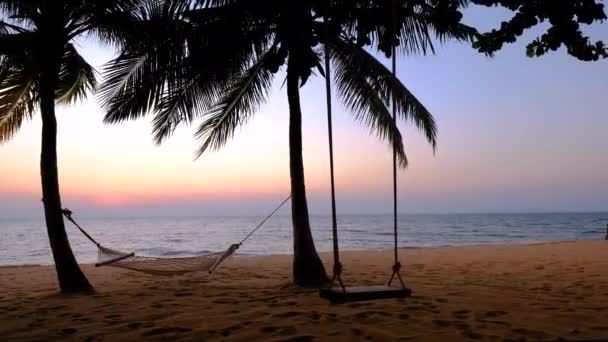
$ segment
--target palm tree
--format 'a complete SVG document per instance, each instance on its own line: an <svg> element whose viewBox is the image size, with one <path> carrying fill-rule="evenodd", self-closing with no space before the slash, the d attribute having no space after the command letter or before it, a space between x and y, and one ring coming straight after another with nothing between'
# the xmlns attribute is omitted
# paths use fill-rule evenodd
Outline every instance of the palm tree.
<svg viewBox="0 0 608 342"><path fill-rule="evenodd" d="M431 114L402 83L357 40L357 32L366 22L365 42L393 43L386 33L391 24L391 8L368 1L335 1L332 10L326 7L327 1L288 1L274 0L261 2L207 0L191 6L189 1L152 2L133 15L132 32L124 42L121 55L107 66L107 77L100 89L100 97L107 111L105 122L116 123L154 113L153 132L157 143L164 141L180 123L190 124L197 116L203 119L196 135L201 144L198 156L210 149L219 150L234 134L236 129L247 122L265 100L277 72L286 64L286 88L289 105L289 132L294 256L293 265L294 284L305 286L317 286L327 281L326 272L318 256L311 233L306 196L302 150L300 89L314 72L326 75L320 61L323 56L322 46L327 42L334 66L337 95L356 118L396 149L401 167L407 165L401 134L391 118L389 107L394 95L399 117L414 122L434 147L436 143L436 126ZM450 25L451 32L437 27L433 22L431 5L416 12L402 0L397 24L399 41L404 52L411 53L432 50L432 36L466 39L475 31L462 25Z"/></svg>
<svg viewBox="0 0 608 342"><path fill-rule="evenodd" d="M129 1L119 1L69 0L0 0L0 13L3 19L0 23L0 143L7 142L17 133L24 121L31 119L36 109L40 110L42 121L42 134L40 167L42 187L42 194L47 230L61 291L68 292L90 290L91 286L76 261L67 237L61 210L62 206L58 178L57 155L57 127L55 104L69 105L83 98L96 87L96 71L78 52L73 43L75 39L85 33L95 30L108 40L112 39L112 31L106 28L113 12L127 10Z"/></svg>

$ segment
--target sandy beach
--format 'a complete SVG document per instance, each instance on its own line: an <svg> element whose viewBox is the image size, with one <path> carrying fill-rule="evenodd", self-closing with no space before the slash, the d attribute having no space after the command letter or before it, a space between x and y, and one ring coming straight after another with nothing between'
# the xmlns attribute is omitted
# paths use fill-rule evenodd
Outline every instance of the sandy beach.
<svg viewBox="0 0 608 342"><path fill-rule="evenodd" d="M414 295L409 299L389 300L333 305L320 299L317 291L293 288L289 284L291 260L289 256L249 257L233 258L211 277L203 273L170 278L152 276L106 267L85 266L84 270L96 288L96 294L65 296L57 293L54 270L48 266L0 267L0 335L4 341L37 340L111 341L124 340L234 340L238 341L371 340L453 341L458 340L608 340L608 241L588 241L529 245L487 246L407 250L401 251L405 278ZM385 282L389 274L392 254L384 251L344 252L345 280L349 285L365 285ZM323 257L330 270L330 256L324 253Z"/></svg>

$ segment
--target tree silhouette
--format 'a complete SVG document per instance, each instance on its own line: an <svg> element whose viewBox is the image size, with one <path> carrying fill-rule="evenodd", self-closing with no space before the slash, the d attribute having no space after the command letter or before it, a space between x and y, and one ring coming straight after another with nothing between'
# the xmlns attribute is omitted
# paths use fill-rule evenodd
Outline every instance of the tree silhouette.
<svg viewBox="0 0 608 342"><path fill-rule="evenodd" d="M362 9L347 2L337 2L328 9L326 1L306 1L288 2L276 0L260 2L235 0L231 1L202 1L193 6L187 1L152 2L133 15L133 34L124 41L121 55L106 67L107 77L101 88L100 96L107 111L106 122L115 123L154 113L153 132L157 144L168 138L179 123L190 124L197 116L203 119L195 137L202 143L197 154L221 148L234 134L236 129L247 122L265 100L272 83L279 70L286 67L286 86L290 117L289 132L293 230L294 236L294 282L299 285L316 286L328 280L316 251L310 229L303 170L300 89L315 72L326 75L320 62L325 42L330 46L338 96L356 118L380 137L396 147L401 167L407 164L401 134L391 118L389 107L394 93L400 118L411 121L421 130L432 145L436 145L436 127L432 115L399 80L363 46L355 43L350 35L354 16ZM403 52L412 53L431 51L433 37L471 39L475 30L457 23L440 33L427 10L415 12L408 8L398 26ZM390 18L391 8L381 7L375 10L385 18ZM326 20L322 20L323 13L329 13ZM324 37L325 28L330 35Z"/></svg>
<svg viewBox="0 0 608 342"><path fill-rule="evenodd" d="M607 19L603 4L595 0L538 0L534 1L522 0L470 0L475 4L487 6L502 6L514 12L514 16L509 20L502 23L500 28L484 34L474 43L474 47L481 52L491 54L501 49L505 43L513 43L522 35L524 31L545 22L550 26L547 31L527 46L527 56L532 57L542 56L550 51L555 51L563 45L571 56L584 61L595 61L608 57L608 49L603 41L592 42L581 30L581 24L588 25L598 22L602 22Z"/></svg>
<svg viewBox="0 0 608 342"><path fill-rule="evenodd" d="M10 140L18 131L24 122L32 118L35 111L39 108L42 119L42 135L40 168L46 225L61 291L68 292L90 290L91 286L76 262L66 234L62 213L62 207L58 179L57 154L57 127L55 104L69 105L86 97L96 86L95 71L78 52L73 43L76 38L84 34L93 32L110 41L114 40L115 32L108 24L119 19L111 17L113 12L129 11L132 1L56 0L0 0L0 13L4 19L0 21L0 143Z"/></svg>

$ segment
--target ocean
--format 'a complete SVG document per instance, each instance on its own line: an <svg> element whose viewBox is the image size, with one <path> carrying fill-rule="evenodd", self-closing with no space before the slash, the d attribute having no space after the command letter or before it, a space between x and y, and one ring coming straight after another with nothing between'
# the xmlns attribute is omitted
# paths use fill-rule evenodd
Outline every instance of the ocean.
<svg viewBox="0 0 608 342"><path fill-rule="evenodd" d="M603 240L608 219L608 212L600 213L487 214L449 214L433 215L429 214L399 215L399 243L401 248L417 248L487 244L548 242L570 240ZM210 252L222 250L243 239L264 217L159 217L150 218L78 218L79 223L104 246L141 255L170 257L203 255ZM52 258L43 219L0 219L0 265L51 264ZM338 220L340 248L346 250L373 249L384 249L393 248L392 215L341 215ZM238 250L240 255L249 255L291 254L292 250L291 216L283 214L272 218ZM97 250L76 228L66 221L69 238L79 262L84 263L96 262ZM322 251L331 251L331 217L327 215L311 215L311 224L317 248Z"/></svg>

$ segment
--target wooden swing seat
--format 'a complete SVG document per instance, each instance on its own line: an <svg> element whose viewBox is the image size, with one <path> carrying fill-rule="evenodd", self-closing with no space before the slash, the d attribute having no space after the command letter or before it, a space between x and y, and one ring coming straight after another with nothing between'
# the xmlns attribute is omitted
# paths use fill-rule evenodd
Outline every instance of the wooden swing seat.
<svg viewBox="0 0 608 342"><path fill-rule="evenodd" d="M320 289L320 297L326 299L335 304L341 304L349 302L375 300L381 299L404 298L411 296L411 289L399 287L394 287L386 285L377 285L375 286L363 286L347 287L343 288L339 286L334 286Z"/></svg>

